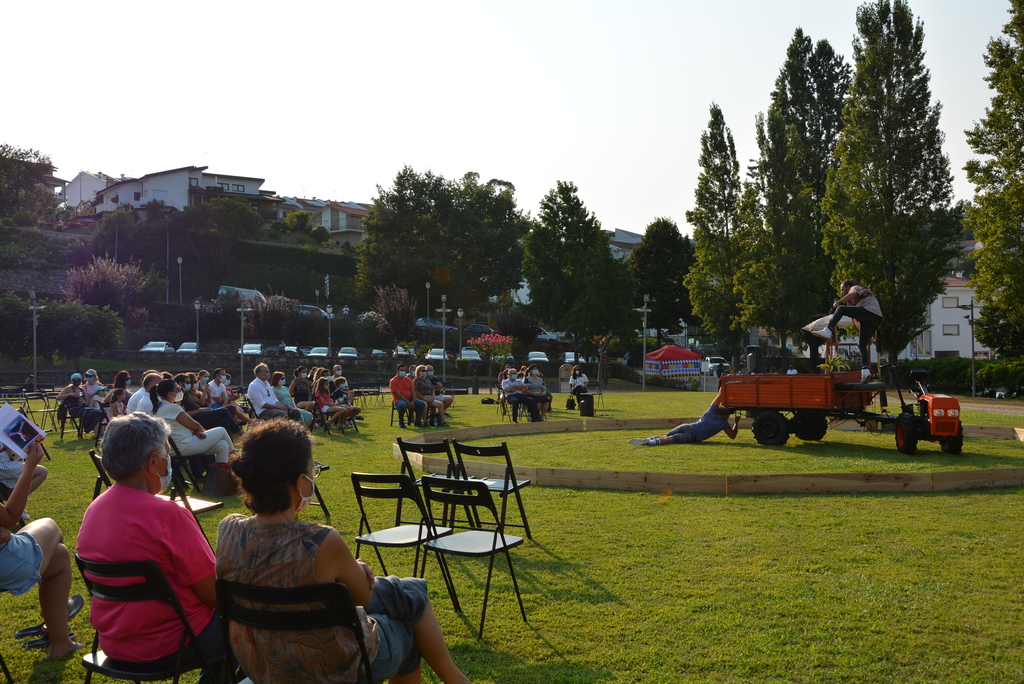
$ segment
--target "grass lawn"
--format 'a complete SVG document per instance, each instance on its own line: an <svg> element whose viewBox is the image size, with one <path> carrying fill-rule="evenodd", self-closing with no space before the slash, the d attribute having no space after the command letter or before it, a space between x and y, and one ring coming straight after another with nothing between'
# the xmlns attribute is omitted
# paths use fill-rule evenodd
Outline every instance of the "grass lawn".
<svg viewBox="0 0 1024 684"><path fill-rule="evenodd" d="M605 491L533 486L523 492L535 539L512 552L529 621L522 623L503 561L497 563L483 642L475 639L487 566L480 560L451 563L465 614L454 614L433 560L427 571L432 597L455 660L474 682L1019 682L1024 678L1024 605L1019 599L1024 547L1019 541L1019 521L1024 518L1024 490L1013 488L918 494L802 495L715 495ZM914 458L898 455L891 436L832 431L821 444L795 440L780 448L758 446L746 429L735 443L720 435L705 445L652 448L628 446L633 431L518 436L508 439L515 459L523 464L688 472L781 472L929 470L1022 465L1022 446L1014 441L968 439L962 457L946 457L935 444L924 443ZM319 481L339 532L351 541L358 520L348 472L398 472L389 446L398 431L388 427L389 409L370 408L360 432L318 439L316 458L333 466ZM28 501L32 515L55 517L71 547L92 492L94 472L86 454L93 442L49 437L50 478ZM45 664L41 652L19 649L13 631L38 621L36 591L22 597L0 594L0 649L18 682L82 681L83 671L76 660ZM712 394L668 393L606 395L599 417L696 417L707 407ZM495 409L473 397L458 398L452 422L456 428L497 422ZM201 517L211 541L223 514L245 510L233 496L222 510ZM967 424L1021 425L1024 419L976 413L964 417ZM385 556L390 572L408 574L413 554L397 551ZM71 623L80 641L91 641L92 633L84 614ZM302 517L323 522L323 512L311 507ZM563 410L551 414L555 420L573 415ZM77 576L73 591L85 592ZM425 681L438 681L425 667Z"/></svg>

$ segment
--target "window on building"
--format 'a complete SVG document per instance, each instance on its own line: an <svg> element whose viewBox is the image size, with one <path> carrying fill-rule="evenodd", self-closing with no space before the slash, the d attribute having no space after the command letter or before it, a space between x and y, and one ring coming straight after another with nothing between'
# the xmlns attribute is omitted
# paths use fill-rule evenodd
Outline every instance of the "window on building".
<svg viewBox="0 0 1024 684"><path fill-rule="evenodd" d="M225 191L229 191L229 184L227 183L218 183L219 188Z"/></svg>
<svg viewBox="0 0 1024 684"><path fill-rule="evenodd" d="M134 200L136 201L140 201L142 193L140 192L134 192Z"/></svg>
<svg viewBox="0 0 1024 684"><path fill-rule="evenodd" d="M950 351L936 351L934 356L937 358L956 358L960 356L959 352L955 350Z"/></svg>
<svg viewBox="0 0 1024 684"><path fill-rule="evenodd" d="M115 204L118 204L119 202L119 195L114 195L111 199L110 201Z"/></svg>
<svg viewBox="0 0 1024 684"><path fill-rule="evenodd" d="M189 177L189 187L199 187L199 179L197 178Z"/></svg>
<svg viewBox="0 0 1024 684"><path fill-rule="evenodd" d="M99 203L103 203L104 201L104 194L102 193L97 193L96 198Z"/></svg>
<svg viewBox="0 0 1024 684"><path fill-rule="evenodd" d="M944 324L942 327L942 334L945 336L959 336L959 330L960 326L957 324Z"/></svg>
<svg viewBox="0 0 1024 684"><path fill-rule="evenodd" d="M232 186L232 190L236 192L245 192L245 185L235 184L233 185Z"/></svg>
<svg viewBox="0 0 1024 684"><path fill-rule="evenodd" d="M958 297L952 296L943 296L942 299L942 308L955 308L959 306L959 302Z"/></svg>

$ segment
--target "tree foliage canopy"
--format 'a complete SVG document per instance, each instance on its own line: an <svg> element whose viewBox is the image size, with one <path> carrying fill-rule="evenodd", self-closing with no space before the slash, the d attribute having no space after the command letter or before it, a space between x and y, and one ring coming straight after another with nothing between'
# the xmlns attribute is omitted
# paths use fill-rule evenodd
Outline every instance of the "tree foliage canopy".
<svg viewBox="0 0 1024 684"><path fill-rule="evenodd" d="M942 150L944 136L939 128L940 104L931 104L930 75L923 62L924 29L903 0L878 0L860 7L857 14L858 35L854 42L855 73L843 115L844 126L836 150L840 165L830 175L824 206L831 219L825 233L825 249L837 262L835 282L849 278L871 288L879 299L885 319L880 329L881 348L894 358L926 325L927 306L945 289L942 278L957 250L962 209L951 205L952 192L948 158Z"/></svg>
<svg viewBox="0 0 1024 684"><path fill-rule="evenodd" d="M968 213L968 223L983 246L977 253L977 273L971 279L983 309L976 325L978 339L1002 354L1024 355L1024 314L1020 313L1020 302L1024 300L1024 261L1020 258L1024 245L1024 146L1020 145L1024 137L1024 0L1012 0L1011 19L1004 27L1002 37L994 39L988 45L985 62L990 71L986 79L994 93L985 117L967 132L967 139L973 150L985 158L971 160L966 164L967 177L977 187L974 201Z"/></svg>
<svg viewBox="0 0 1024 684"><path fill-rule="evenodd" d="M681 330L680 319L691 325L700 322L694 317L689 292L683 282L694 262L694 245L688 237L681 234L676 223L668 218L657 218L648 225L643 239L632 251L628 263L637 281L637 295L650 294L648 321L648 326L658 329L657 339L660 346L663 330L673 335Z"/></svg>
<svg viewBox="0 0 1024 684"><path fill-rule="evenodd" d="M551 190L541 202L539 217L523 241L524 255L523 267L530 290L530 309L539 320L584 339L609 332L629 334L637 322L631 308L636 285L628 266L611 255L609 236L601 230L600 223L579 199L577 186L569 182L558 181L555 189Z"/></svg>
<svg viewBox="0 0 1024 684"><path fill-rule="evenodd" d="M438 295L447 293L449 300L468 311L477 308L490 297L501 295L519 287L522 279L520 241L528 229L528 218L517 208L513 187L496 183L480 184L478 173L468 173L456 182L428 172L421 174L406 166L398 173L392 186L387 189L378 186L378 196L363 225L366 235L359 247L362 257L359 267L357 287L360 295L370 300L378 287L392 284L418 293L429 280Z"/></svg>
<svg viewBox="0 0 1024 684"><path fill-rule="evenodd" d="M0 144L0 216L9 216L24 208L38 213L42 209L52 209L58 202L44 179L53 172L50 157L37 150L24 149L8 144ZM48 206L39 206L41 200Z"/></svg>
<svg viewBox="0 0 1024 684"><path fill-rule="evenodd" d="M121 316L128 327L141 327L147 323L145 304L158 294L159 281L153 273L144 273L139 263L133 262L119 264L108 258L96 257L85 267L69 269L64 290L65 301L101 306L107 305Z"/></svg>

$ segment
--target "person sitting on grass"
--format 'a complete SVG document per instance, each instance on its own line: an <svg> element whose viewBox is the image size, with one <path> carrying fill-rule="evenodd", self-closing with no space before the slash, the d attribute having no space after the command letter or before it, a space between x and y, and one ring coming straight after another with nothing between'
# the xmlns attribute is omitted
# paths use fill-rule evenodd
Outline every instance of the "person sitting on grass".
<svg viewBox="0 0 1024 684"><path fill-rule="evenodd" d="M38 582L40 611L44 620L44 626L19 632L18 638L42 634L45 625L46 636L27 646L49 647L48 659L60 659L70 655L83 646L70 638L68 620L85 605L81 595L69 600L72 577L70 554L63 542L63 535L53 519L46 518L31 522L15 535L9 528L20 520L35 480L36 469L45 454L41 444L37 439L26 450L27 458L18 480L5 504L0 504L0 590L7 591L16 596L25 594Z"/></svg>
<svg viewBox="0 0 1024 684"><path fill-rule="evenodd" d="M297 518L313 498L317 471L312 456L312 440L303 426L279 418L255 426L243 437L241 457L232 463L232 470L241 483L246 504L254 515L229 514L220 524L217 535L216 576L235 582L271 588L287 588L337 582L345 583L355 602L375 681L411 683L422 681L422 657L442 682L464 684L470 682L453 661L429 599L426 581L420 578L376 577L368 564L355 558L342 536L333 528ZM258 630L232 621L230 628L231 643L242 670L256 683L360 682L360 651L353 634L343 626L286 632Z"/></svg>
<svg viewBox="0 0 1024 684"><path fill-rule="evenodd" d="M735 409L726 408L721 406L722 394L720 390L715 399L699 420L695 423L681 424L664 435L642 439L631 439L629 444L638 445L655 446L669 444L690 444L704 441L723 431L733 441L737 435L740 416L735 414L732 424L729 423L728 416L735 413Z"/></svg>

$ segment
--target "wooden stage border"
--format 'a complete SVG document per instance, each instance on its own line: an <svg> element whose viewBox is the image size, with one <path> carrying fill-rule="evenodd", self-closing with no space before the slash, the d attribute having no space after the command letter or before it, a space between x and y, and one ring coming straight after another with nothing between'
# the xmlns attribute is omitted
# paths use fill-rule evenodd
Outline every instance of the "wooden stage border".
<svg viewBox="0 0 1024 684"><path fill-rule="evenodd" d="M531 480L535 485L662 492L733 494L885 492L931 492L990 487L1024 486L1024 468L999 468L928 472L876 473L751 474L717 475L516 466L516 478ZM421 433L406 440L407 444L439 442L445 438L467 440L503 436L565 432L635 429L668 429L698 418L652 419L604 419L582 418L538 423L498 424ZM975 426L964 426L965 436L1024 441L1024 429ZM410 462L423 472L445 472L447 459L410 453ZM504 477L504 466L500 464L466 461L468 475L483 477ZM855 422L832 423L829 429L862 430ZM397 444L393 444L393 456L402 460ZM751 421L744 418L739 425L749 428Z"/></svg>

